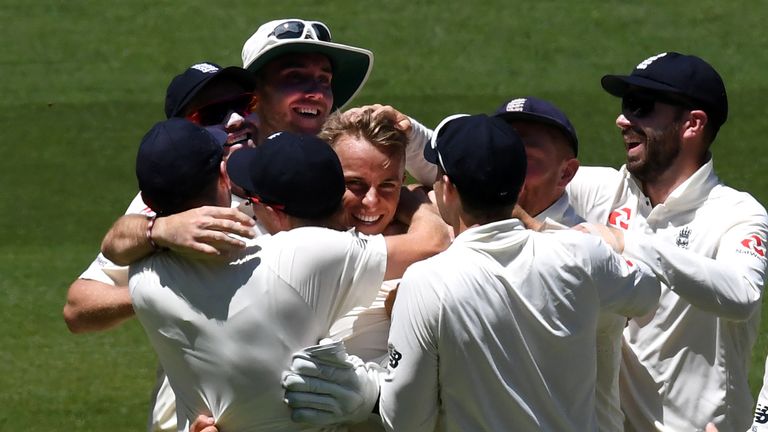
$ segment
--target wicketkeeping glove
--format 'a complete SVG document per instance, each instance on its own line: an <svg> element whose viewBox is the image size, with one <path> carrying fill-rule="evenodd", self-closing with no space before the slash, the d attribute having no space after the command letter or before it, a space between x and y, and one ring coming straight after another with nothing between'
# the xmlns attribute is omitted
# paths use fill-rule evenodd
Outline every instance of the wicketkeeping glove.
<svg viewBox="0 0 768 432"><path fill-rule="evenodd" d="M326 426L345 423L349 424L358 423L367 419L379 397L379 373L384 373L384 369L374 363L366 363L356 356L348 355L341 344L341 349L324 349L322 345L305 349L294 354L292 358L291 369L283 374L283 386L285 390L285 401L291 409L292 421L317 426Z"/></svg>

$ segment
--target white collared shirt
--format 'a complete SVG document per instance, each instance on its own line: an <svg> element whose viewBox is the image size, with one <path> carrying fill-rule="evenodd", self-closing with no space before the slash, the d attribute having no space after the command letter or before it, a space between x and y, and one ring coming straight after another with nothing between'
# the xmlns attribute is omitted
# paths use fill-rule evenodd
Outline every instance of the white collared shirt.
<svg viewBox="0 0 768 432"><path fill-rule="evenodd" d="M446 431L550 430L583 432L595 430L595 343L597 318L600 308L631 315L646 313L656 302L659 289L658 282L642 264L629 264L598 238L569 230L543 233L526 230L518 220L511 219L468 229L459 235L444 253L412 265L403 276L394 309L390 339L390 372L381 382L380 412L387 428L398 432L439 430Z"/></svg>
<svg viewBox="0 0 768 432"><path fill-rule="evenodd" d="M607 311L601 311L598 317L596 340L596 357L597 371L595 387L596 396L595 403L598 431L603 432L614 432L623 430L624 416L620 406L619 379L619 372L621 360L621 348L622 334L627 321L626 317ZM568 195L565 191L554 203L534 217L540 222L545 224L544 229L566 229L586 221L576 213L570 204Z"/></svg>
<svg viewBox="0 0 768 432"><path fill-rule="evenodd" d="M662 283L662 294L657 308L646 316L632 319L626 329L621 375L622 405L630 425L637 431L659 430L670 431L703 429L708 422L714 421L722 432L746 430L751 418L752 400L747 380L751 354L759 323L762 290L766 274L765 240L768 233L768 218L763 207L749 195L723 185L716 176L711 159L672 192L665 202L653 207L637 182L624 167L619 171L581 167L568 189L574 207L605 215L602 206L608 205L607 220L610 225L625 230L625 255L639 259L648 264Z"/></svg>
<svg viewBox="0 0 768 432"><path fill-rule="evenodd" d="M326 335L331 323L355 306L370 304L383 280L387 255L383 236L368 236L314 227L303 227L248 241L248 247L229 263L186 259L172 252L157 253L131 265L130 290L134 308L165 370L176 397L177 413L190 423L200 414L212 415L222 430L296 431L308 429L291 421L288 408L283 402L281 375L294 352L313 344Z"/></svg>

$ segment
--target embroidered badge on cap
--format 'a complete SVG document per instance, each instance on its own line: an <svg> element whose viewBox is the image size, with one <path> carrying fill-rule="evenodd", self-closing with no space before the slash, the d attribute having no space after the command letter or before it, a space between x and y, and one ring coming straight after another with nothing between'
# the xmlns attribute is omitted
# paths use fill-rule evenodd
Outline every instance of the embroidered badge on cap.
<svg viewBox="0 0 768 432"><path fill-rule="evenodd" d="M507 104L506 109L507 112L516 112L523 111L523 108L525 104L526 100L525 98L519 98L511 101Z"/></svg>
<svg viewBox="0 0 768 432"><path fill-rule="evenodd" d="M203 73L211 73L219 71L218 67L209 63L200 63L192 66L189 68L198 70Z"/></svg>

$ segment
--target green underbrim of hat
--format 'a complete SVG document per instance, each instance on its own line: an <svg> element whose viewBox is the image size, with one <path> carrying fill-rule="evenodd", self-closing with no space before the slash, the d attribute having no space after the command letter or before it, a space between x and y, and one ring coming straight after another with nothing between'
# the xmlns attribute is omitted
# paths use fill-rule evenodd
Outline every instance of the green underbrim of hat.
<svg viewBox="0 0 768 432"><path fill-rule="evenodd" d="M358 93L368 78L373 65L373 54L367 50L350 46L308 39L288 39L283 42L269 47L245 68L254 73L258 71L269 62L286 54L299 53L318 53L327 56L331 62L333 70L332 91L334 98L333 109L340 109Z"/></svg>

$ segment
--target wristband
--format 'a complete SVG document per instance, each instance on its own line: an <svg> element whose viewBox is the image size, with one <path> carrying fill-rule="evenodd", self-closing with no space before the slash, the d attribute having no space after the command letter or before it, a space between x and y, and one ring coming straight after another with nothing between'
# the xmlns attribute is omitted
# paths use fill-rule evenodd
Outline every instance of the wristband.
<svg viewBox="0 0 768 432"><path fill-rule="evenodd" d="M149 243L153 250L159 250L161 249L155 242L152 237L152 230L154 226L157 217L155 215L151 216L147 216L148 222L146 232L146 236Z"/></svg>

